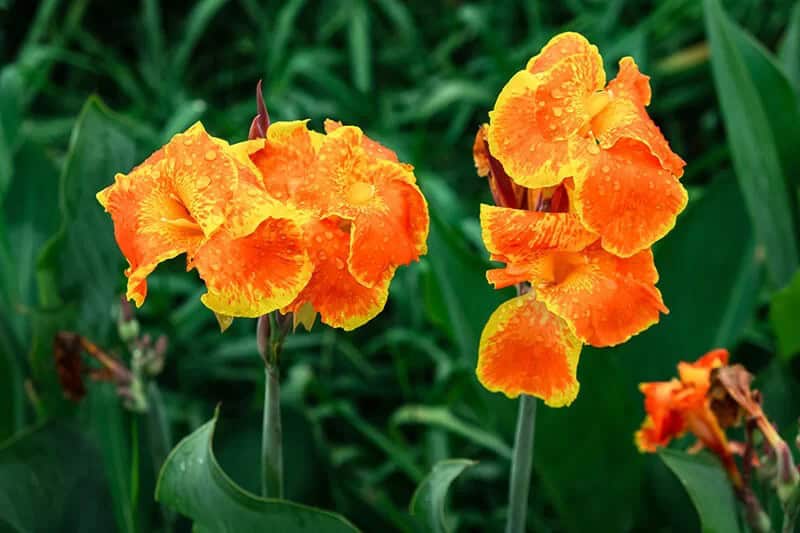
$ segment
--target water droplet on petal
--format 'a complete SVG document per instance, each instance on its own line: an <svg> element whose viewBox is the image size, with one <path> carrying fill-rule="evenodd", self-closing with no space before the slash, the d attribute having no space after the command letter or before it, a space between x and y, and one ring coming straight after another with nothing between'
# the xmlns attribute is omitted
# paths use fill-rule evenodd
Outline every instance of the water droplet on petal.
<svg viewBox="0 0 800 533"><path fill-rule="evenodd" d="M211 161L215 160L217 156L216 152L212 150L210 150L205 153L205 156L204 156L206 160Z"/></svg>
<svg viewBox="0 0 800 533"><path fill-rule="evenodd" d="M554 108L553 109L553 115L557 117L559 117L561 116L563 112L562 108L556 107Z"/></svg>
<svg viewBox="0 0 800 533"><path fill-rule="evenodd" d="M345 265L344 261L341 259L337 257L335 260L336 268L340 270L343 270Z"/></svg>
<svg viewBox="0 0 800 533"><path fill-rule="evenodd" d="M589 153L594 155L599 154L600 150L596 143L591 143L588 147L587 149Z"/></svg>

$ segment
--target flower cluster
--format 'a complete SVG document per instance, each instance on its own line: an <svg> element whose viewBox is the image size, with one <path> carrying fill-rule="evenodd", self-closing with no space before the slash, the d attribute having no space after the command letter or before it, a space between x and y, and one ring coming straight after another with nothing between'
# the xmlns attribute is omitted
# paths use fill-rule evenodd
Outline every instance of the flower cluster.
<svg viewBox="0 0 800 533"><path fill-rule="evenodd" d="M486 278L497 288L517 285L521 295L501 305L490 318L481 337L477 375L484 386L512 397L522 393L540 397L550 406L568 405L576 397L579 386L575 372L583 343L601 347L619 344L658 321L660 313L668 312L655 285L658 279L650 246L674 226L677 215L686 206L687 194L679 180L685 164L672 150L645 110L651 96L648 77L640 73L632 58L621 59L618 76L607 84L599 51L578 33L558 34L508 82L499 95L489 121L478 130L473 151L478 174L487 176L497 206L481 205L482 236L491 258L507 266L489 271Z"/></svg>
<svg viewBox="0 0 800 533"><path fill-rule="evenodd" d="M199 123L175 137L128 174L116 174L115 183L96 195L113 220L117 242L129 263L127 296L141 306L147 294L147 276L163 261L186 253L188 270L196 268L207 289L201 300L226 324L233 317L257 317L276 310L314 316L317 311L325 324L350 330L363 324L382 311L396 267L415 261L425 252L429 221L426 201L416 184L412 166L400 163L395 153L367 137L360 129L327 120L324 134L307 130L306 121L272 123L265 131L266 137L232 145L209 135Z"/></svg>

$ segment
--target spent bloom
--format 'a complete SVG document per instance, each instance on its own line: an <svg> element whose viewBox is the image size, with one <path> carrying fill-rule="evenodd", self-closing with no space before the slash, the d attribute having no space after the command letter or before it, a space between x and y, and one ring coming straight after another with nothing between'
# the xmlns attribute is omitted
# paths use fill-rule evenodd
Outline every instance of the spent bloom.
<svg viewBox="0 0 800 533"><path fill-rule="evenodd" d="M128 174L117 174L115 183L96 195L114 221L116 240L129 263L127 296L141 306L147 294L146 278L160 262L186 253L188 271L195 267L208 288L201 301L218 315L221 324L229 324L232 317L257 317L276 310L300 313L306 323L319 311L322 321L348 330L363 324L382 310L395 269L424 255L429 222L426 202L415 182L412 166L399 163L394 153L366 137L359 128L326 122L327 136L307 130L305 121L264 124L266 139L256 139L233 145L208 135L199 123L177 136Z"/></svg>
<svg viewBox="0 0 800 533"><path fill-rule="evenodd" d="M522 393L540 397L550 406L568 405L576 397L579 387L576 372L582 344L604 347L619 344L659 321L659 314L668 312L656 285L658 276L649 245L669 231L686 202L686 193L678 181L684 162L673 152L644 109L650 98L649 79L638 72L631 58L621 60L619 76L607 86L598 50L577 33L565 33L555 37L502 89L488 123L479 129L472 149L478 174L487 177L496 206L481 205L482 237L492 259L506 266L488 271L487 278L497 289L515 285L521 295L501 305L488 321L481 338L477 374L485 387L512 397Z"/></svg>

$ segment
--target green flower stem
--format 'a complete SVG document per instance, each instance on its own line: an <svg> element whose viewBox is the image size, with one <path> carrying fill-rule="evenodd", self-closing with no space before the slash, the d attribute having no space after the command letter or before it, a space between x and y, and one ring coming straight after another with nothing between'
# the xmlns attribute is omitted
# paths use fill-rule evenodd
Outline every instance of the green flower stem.
<svg viewBox="0 0 800 533"><path fill-rule="evenodd" d="M509 493L509 506L506 533L521 533L525 531L527 508L531 475L532 465L537 399L526 395L520 395L518 416L515 439L512 457Z"/></svg>
<svg viewBox="0 0 800 533"><path fill-rule="evenodd" d="M262 432L262 496L276 498L283 498L283 469L282 436L280 401L279 369L277 365L265 365L265 382L264 405Z"/></svg>

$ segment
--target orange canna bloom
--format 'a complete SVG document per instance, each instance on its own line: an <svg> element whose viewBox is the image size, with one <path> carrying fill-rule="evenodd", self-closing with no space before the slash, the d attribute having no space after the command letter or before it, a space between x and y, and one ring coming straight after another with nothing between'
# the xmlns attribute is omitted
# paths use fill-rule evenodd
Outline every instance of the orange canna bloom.
<svg viewBox="0 0 800 533"><path fill-rule="evenodd" d="M162 261L187 253L187 270L196 267L209 292L202 297L203 303L220 315L235 316L258 316L290 303L311 277L311 263L303 243L299 214L281 204L268 194L254 165L243 159L225 141L210 136L198 122L185 132L177 135L128 174L117 174L114 183L97 194L97 199L112 217L117 242L129 263L127 297L141 307L147 295L146 278ZM256 239L256 246L248 245Z"/></svg>
<svg viewBox="0 0 800 533"><path fill-rule="evenodd" d="M555 37L520 71L515 74L502 90L490 115L490 125L486 134L489 150L516 184L531 189L551 187L570 179L573 184L569 191L571 208L586 228L598 234L602 248L618 256L630 257L648 248L674 226L676 217L687 204L687 194L679 181L686 163L671 150L666 140L645 111L651 97L649 78L641 73L631 57L622 58L617 78L607 83L598 49L577 33L564 33ZM485 171L489 164L479 164Z"/></svg>
<svg viewBox="0 0 800 533"><path fill-rule="evenodd" d="M727 365L729 355L726 349L717 349L709 352L693 363L681 362L678 366L679 379L663 382L642 383L639 388L645 396L645 409L647 414L640 430L635 433L635 442L641 452L655 452L658 447L666 446L672 439L683 435L688 431L695 435L700 443L720 458L734 486L739 489L742 485L742 478L734 460L731 448L719 419L712 409L712 399L709 394L712 371Z"/></svg>
<svg viewBox="0 0 800 533"><path fill-rule="evenodd" d="M313 265L313 275L298 296L284 306L284 312L298 312L312 307L326 324L350 330L363 324L382 311L387 299L389 285L397 267L416 260L427 251L426 242L429 226L427 205L410 166L399 162L395 153L367 137L359 128L326 120L324 135L307 129L305 121L272 123L265 139L250 141L234 148L248 154L262 176L264 185L269 193L302 214L303 237Z"/></svg>

